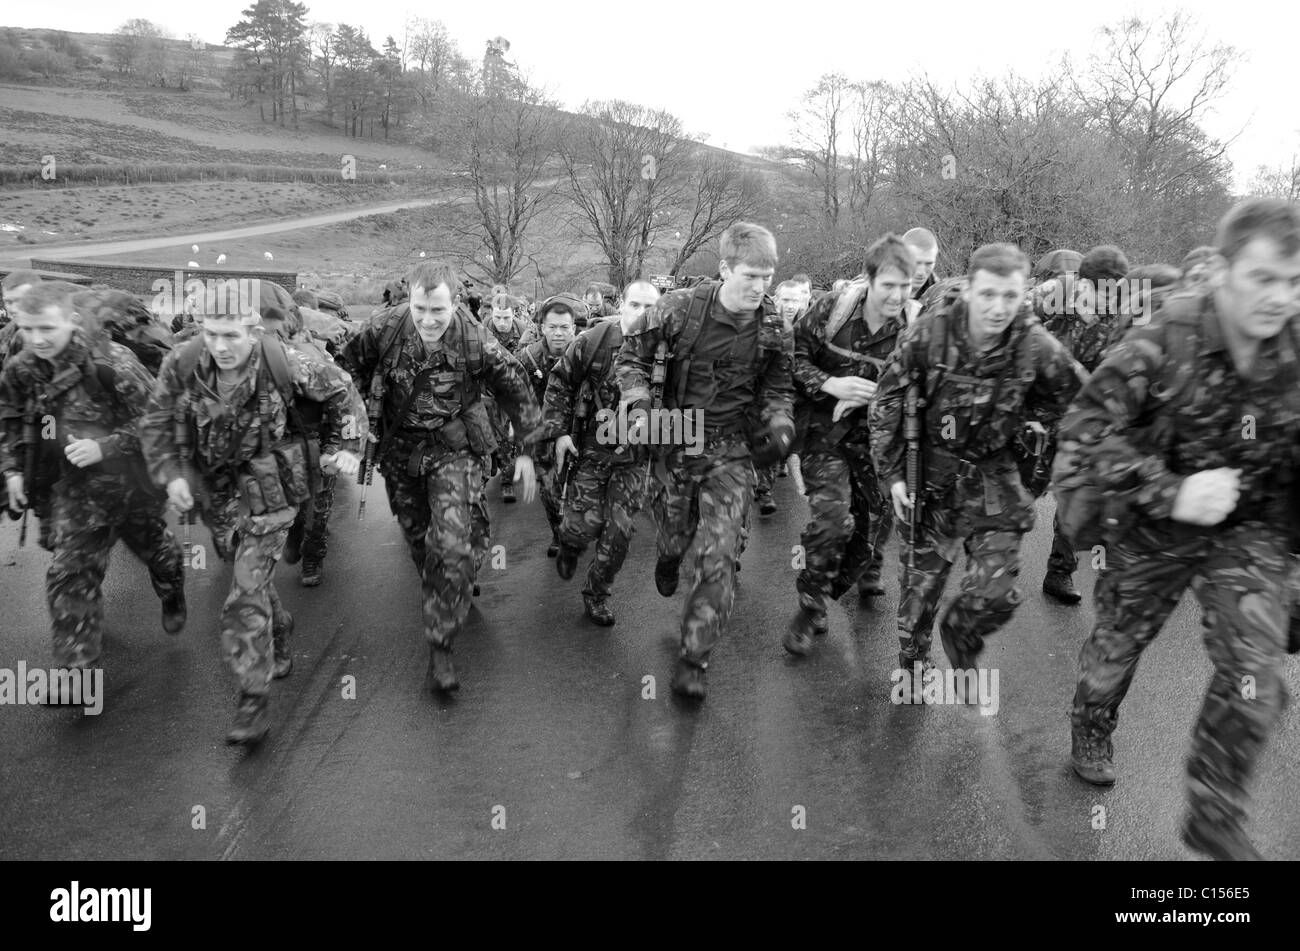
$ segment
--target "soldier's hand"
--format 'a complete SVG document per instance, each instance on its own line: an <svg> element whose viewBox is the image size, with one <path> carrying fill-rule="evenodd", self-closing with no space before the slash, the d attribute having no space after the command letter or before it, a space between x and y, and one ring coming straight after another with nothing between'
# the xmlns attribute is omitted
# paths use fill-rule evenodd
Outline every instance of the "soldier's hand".
<svg viewBox="0 0 1300 951"><path fill-rule="evenodd" d="M6 480L6 485L8 496L8 506L11 511L20 512L26 509L28 501L24 491L24 481L21 473L13 473Z"/></svg>
<svg viewBox="0 0 1300 951"><path fill-rule="evenodd" d="M841 399L837 401L832 413L832 422L836 424L845 414L866 404L862 402Z"/></svg>
<svg viewBox="0 0 1300 951"><path fill-rule="evenodd" d="M537 482L533 461L529 456L521 455L516 458L514 483L522 483L519 492L523 502L530 503L536 498Z"/></svg>
<svg viewBox="0 0 1300 951"><path fill-rule="evenodd" d="M1212 526L1221 523L1236 507L1240 492L1240 469L1220 468L1198 472L1184 479L1175 499L1171 518L1176 521L1203 526Z"/></svg>
<svg viewBox="0 0 1300 951"><path fill-rule="evenodd" d="M576 445L571 437L567 434L558 437L555 441L556 463L557 471L563 470L565 456L570 453L574 454L576 458L577 450Z"/></svg>
<svg viewBox="0 0 1300 951"><path fill-rule="evenodd" d="M65 456L72 465L82 468L98 464L103 461L103 450L95 439L74 439L69 436L69 442L65 449Z"/></svg>
<svg viewBox="0 0 1300 951"><path fill-rule="evenodd" d="M332 455L324 455L320 457L321 468L324 473L328 474L339 473L346 476L355 476L360 469L360 461L356 455L346 450L342 450Z"/></svg>
<svg viewBox="0 0 1300 951"><path fill-rule="evenodd" d="M874 397L877 389L877 383L856 376L830 377L821 387L822 391L838 400L856 402L859 406Z"/></svg>
<svg viewBox="0 0 1300 951"><path fill-rule="evenodd" d="M897 519L901 521L908 519L910 511L913 506L913 501L907 490L906 481L897 479L890 487L891 499Z"/></svg>
<svg viewBox="0 0 1300 951"><path fill-rule="evenodd" d="M187 512L193 507L194 503L190 488L186 479L182 477L173 480L167 484L167 494L169 503L179 512L183 513Z"/></svg>

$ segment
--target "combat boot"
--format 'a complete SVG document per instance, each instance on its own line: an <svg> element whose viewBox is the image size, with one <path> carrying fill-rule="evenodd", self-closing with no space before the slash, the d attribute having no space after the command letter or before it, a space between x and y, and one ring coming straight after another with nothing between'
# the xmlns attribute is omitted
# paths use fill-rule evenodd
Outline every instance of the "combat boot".
<svg viewBox="0 0 1300 951"><path fill-rule="evenodd" d="M1110 786L1116 784L1117 776L1112 761L1113 749L1110 739L1097 734L1091 734L1072 726L1072 752L1071 759L1074 772L1082 779L1095 785Z"/></svg>
<svg viewBox="0 0 1300 951"><path fill-rule="evenodd" d="M569 580L574 576L581 550L565 544L561 543L559 552L556 559L556 566L557 572L562 579Z"/></svg>
<svg viewBox="0 0 1300 951"><path fill-rule="evenodd" d="M1192 850L1220 861L1264 861L1263 857L1236 823L1227 824L1215 823L1203 818L1189 816L1183 825L1181 837L1185 845Z"/></svg>
<svg viewBox="0 0 1300 951"><path fill-rule="evenodd" d="M947 624L940 623L941 642L945 653L953 669L967 670L976 667L979 650L965 646L965 637L951 632Z"/></svg>
<svg viewBox="0 0 1300 951"><path fill-rule="evenodd" d="M612 626L615 622L615 617L608 607L605 598L583 594L583 598L586 616L595 623L602 626Z"/></svg>
<svg viewBox="0 0 1300 951"><path fill-rule="evenodd" d="M304 536L304 528L301 522L296 521L288 533L283 553L283 561L291 566L296 564L302 559L301 547Z"/></svg>
<svg viewBox="0 0 1300 951"><path fill-rule="evenodd" d="M284 612L285 622L281 625L273 624L272 630L274 654L272 673L273 679L282 679L291 673L293 666L292 656L289 641L294 629L294 620L291 614Z"/></svg>
<svg viewBox="0 0 1300 951"><path fill-rule="evenodd" d="M788 652L797 656L807 656L813 649L813 635L826 632L826 617L824 612L813 611L800 607L794 614L782 642L784 647ZM819 618L821 627L818 631Z"/></svg>
<svg viewBox="0 0 1300 951"><path fill-rule="evenodd" d="M1072 574L1064 572L1049 572L1045 575L1042 589L1045 594L1062 604L1073 605L1080 603L1082 594L1074 587Z"/></svg>
<svg viewBox="0 0 1300 951"><path fill-rule="evenodd" d="M443 646L431 643L429 664L426 677L426 689L435 694L454 692L459 689L459 683L451 655L451 650L449 646Z"/></svg>
<svg viewBox="0 0 1300 951"><path fill-rule="evenodd" d="M516 499L513 481L509 480L503 474L501 484L501 498L504 503L515 503Z"/></svg>
<svg viewBox="0 0 1300 951"><path fill-rule="evenodd" d="M162 626L165 632L172 635L179 633L185 626L187 619L187 607L183 589L179 589L173 594L162 599Z"/></svg>
<svg viewBox="0 0 1300 951"><path fill-rule="evenodd" d="M705 698L707 691L705 680L705 669L690 662L684 658L679 657L671 684L673 692L687 699L701 701Z"/></svg>
<svg viewBox="0 0 1300 951"><path fill-rule="evenodd" d="M300 582L303 587L312 587L319 586L322 581L322 564L320 560L316 558L308 556L303 559Z"/></svg>
<svg viewBox="0 0 1300 951"><path fill-rule="evenodd" d="M765 493L758 496L759 511L761 516L769 516L777 511L777 507L770 494Z"/></svg>
<svg viewBox="0 0 1300 951"><path fill-rule="evenodd" d="M655 582L658 592L665 597L670 597L674 595L678 586L681 559L666 559L661 557L656 561L655 574Z"/></svg>
<svg viewBox="0 0 1300 951"><path fill-rule="evenodd" d="M857 589L860 598L882 596L886 593L881 578L881 569L879 565L870 566L864 575L857 581Z"/></svg>
<svg viewBox="0 0 1300 951"><path fill-rule="evenodd" d="M241 693L239 705L226 739L227 744L243 744L252 745L258 742L267 734L269 727L268 699L266 695L256 695Z"/></svg>

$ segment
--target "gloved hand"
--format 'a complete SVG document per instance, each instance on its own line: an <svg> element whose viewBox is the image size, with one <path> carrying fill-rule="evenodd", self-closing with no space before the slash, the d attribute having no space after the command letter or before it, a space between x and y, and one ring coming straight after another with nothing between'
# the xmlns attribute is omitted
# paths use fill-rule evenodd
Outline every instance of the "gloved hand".
<svg viewBox="0 0 1300 951"><path fill-rule="evenodd" d="M795 428L792 420L786 416L776 416L768 423L767 427L758 434L751 445L752 460L755 466L762 467L773 465L782 460L788 454L795 437Z"/></svg>

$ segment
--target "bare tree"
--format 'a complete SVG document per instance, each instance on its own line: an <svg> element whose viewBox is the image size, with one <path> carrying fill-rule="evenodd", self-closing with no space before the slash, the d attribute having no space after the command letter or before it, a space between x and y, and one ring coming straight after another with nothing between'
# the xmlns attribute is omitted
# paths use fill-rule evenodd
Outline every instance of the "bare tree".
<svg viewBox="0 0 1300 951"><path fill-rule="evenodd" d="M508 283L531 261L538 242L528 234L537 216L554 198L558 180L545 178L548 160L555 152L562 128L561 112L543 91L524 82L510 95L494 84L465 99L452 115L439 118L435 134L453 146L452 163L463 173L473 193L473 213L464 224L450 223L450 229L462 239L457 256L465 267L477 266L489 283ZM484 270L479 253L489 261ZM435 131L431 124L424 127L429 135Z"/></svg>
<svg viewBox="0 0 1300 951"><path fill-rule="evenodd" d="M668 271L675 277L687 261L700 249L715 239L730 225L753 216L765 198L765 186L757 174L745 171L737 161L722 153L700 147L687 177L694 179L694 187L686 189L686 201L681 213L686 222L680 233L684 236Z"/></svg>
<svg viewBox="0 0 1300 951"><path fill-rule="evenodd" d="M1289 162L1272 167L1260 165L1248 188L1248 192L1251 196L1279 198L1292 202L1300 201L1300 155L1293 154Z"/></svg>
<svg viewBox="0 0 1300 951"><path fill-rule="evenodd" d="M571 197L577 209L579 233L599 245L608 260L610 282L620 287L641 274L649 249L671 215L681 204L691 145L683 138L680 120L666 112L618 100L586 102L570 133L564 136L559 150Z"/></svg>
<svg viewBox="0 0 1300 951"><path fill-rule="evenodd" d="M817 86L805 93L798 108L787 114L792 126L791 138L802 154L807 168L819 186L822 196L822 212L831 227L838 226L841 206L841 138L845 133L853 90L851 83L841 73L831 73L822 76Z"/></svg>

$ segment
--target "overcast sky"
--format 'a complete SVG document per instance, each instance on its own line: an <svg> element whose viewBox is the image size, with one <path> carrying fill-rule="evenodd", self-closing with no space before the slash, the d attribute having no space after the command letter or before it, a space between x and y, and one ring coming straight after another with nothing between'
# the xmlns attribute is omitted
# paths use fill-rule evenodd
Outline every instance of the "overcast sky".
<svg viewBox="0 0 1300 951"><path fill-rule="evenodd" d="M1033 76L1054 65L1067 50L1080 59L1099 47L1098 30L1130 13L1154 17L1176 6L1113 0L1058 4L1045 0L998 0L997 4L948 1L848 5L822 0L745 5L744 0L627 2L489 0L445 6L398 0L316 0L307 3L310 21L343 22L365 28L377 49L389 33L399 40L408 14L442 20L467 56L480 61L487 38L500 35L512 42L509 57L571 109L588 99L620 98L673 111L693 135L706 135L711 143L739 151L787 140L786 113L823 72L840 71L852 79L897 81L922 71L947 84L980 73L1000 74L1008 68ZM1241 133L1230 151L1239 185L1261 164L1278 164L1300 150L1297 68L1300 57L1300 9L1286 1L1236 0L1231 3L1198 1L1179 5L1193 13L1210 38L1236 47L1246 55L1206 125L1210 134L1223 139ZM12 4L0 18L7 25L110 33L131 16L149 19L179 37L193 32L210 42L222 42L247 0L211 0L183 5L172 0L123 0L122 4L65 0L53 6Z"/></svg>

